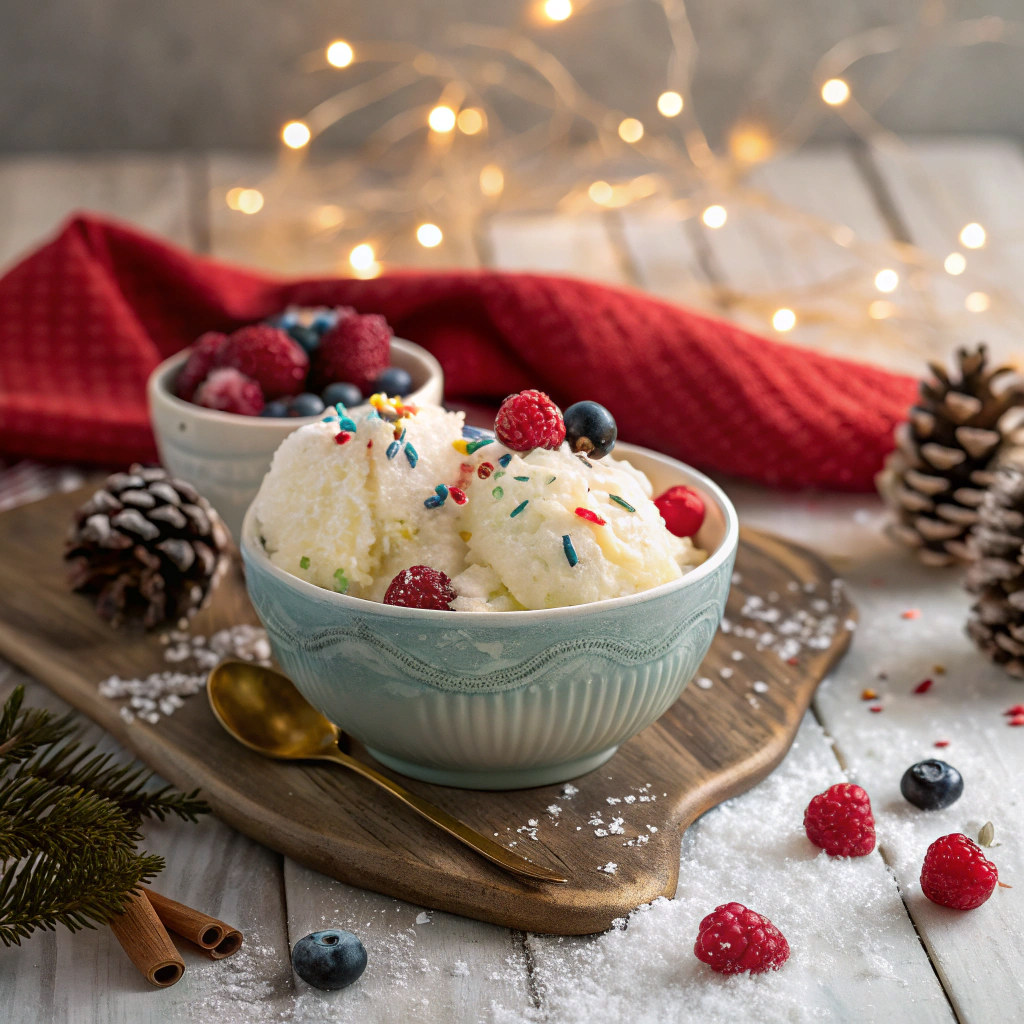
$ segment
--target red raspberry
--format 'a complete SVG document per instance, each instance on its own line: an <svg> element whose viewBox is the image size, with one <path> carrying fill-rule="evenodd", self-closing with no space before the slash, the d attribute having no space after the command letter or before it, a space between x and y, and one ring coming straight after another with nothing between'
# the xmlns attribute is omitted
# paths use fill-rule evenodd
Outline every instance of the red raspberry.
<svg viewBox="0 0 1024 1024"><path fill-rule="evenodd" d="M421 609L450 610L450 603L457 596L452 588L450 579L445 573L423 565L417 565L401 571L392 579L382 603Z"/></svg>
<svg viewBox="0 0 1024 1024"><path fill-rule="evenodd" d="M213 370L196 391L194 398L195 404L211 409L243 415L258 416L264 408L264 400L259 384L232 367L221 367Z"/></svg>
<svg viewBox="0 0 1024 1024"><path fill-rule="evenodd" d="M875 825L868 795L860 786L847 783L835 784L811 800L804 814L804 826L809 840L832 856L863 856L869 854L875 847Z"/></svg>
<svg viewBox="0 0 1024 1024"><path fill-rule="evenodd" d="M702 920L694 949L695 956L718 973L733 974L747 971L754 973L776 970L786 962L790 953L788 942L778 929L765 917L735 902L719 906Z"/></svg>
<svg viewBox="0 0 1024 1024"><path fill-rule="evenodd" d="M233 367L260 384L265 399L271 400L284 396L294 396L303 390L309 366L308 357L301 347L280 329L260 324L241 328L230 335L220 355L219 365Z"/></svg>
<svg viewBox="0 0 1024 1024"><path fill-rule="evenodd" d="M704 501L698 493L689 487L679 485L670 488L654 501L669 531L677 537L693 537L699 530L705 518L705 508Z"/></svg>
<svg viewBox="0 0 1024 1024"><path fill-rule="evenodd" d="M955 909L966 910L977 908L989 899L998 881L997 867L985 857L981 849L965 835L957 833L939 838L929 846L924 859L920 879L922 889L926 897L934 903Z"/></svg>
<svg viewBox="0 0 1024 1024"><path fill-rule="evenodd" d="M561 412L557 406L545 393L535 390L526 390L506 398L499 408L495 422L495 432L498 440L508 448L515 451L528 451L536 448L557 449L564 439L566 431Z"/></svg>
<svg viewBox="0 0 1024 1024"><path fill-rule="evenodd" d="M322 337L314 358L314 373L317 391L334 382L346 382L356 385L366 396L372 392L374 383L382 371L388 367L390 360L390 342L392 331L385 318L380 314L354 315L340 318Z"/></svg>
<svg viewBox="0 0 1024 1024"><path fill-rule="evenodd" d="M197 387L218 363L220 354L227 339L226 335L220 332L207 332L200 336L191 347L189 357L180 370L175 381L176 396L186 401L192 401Z"/></svg>

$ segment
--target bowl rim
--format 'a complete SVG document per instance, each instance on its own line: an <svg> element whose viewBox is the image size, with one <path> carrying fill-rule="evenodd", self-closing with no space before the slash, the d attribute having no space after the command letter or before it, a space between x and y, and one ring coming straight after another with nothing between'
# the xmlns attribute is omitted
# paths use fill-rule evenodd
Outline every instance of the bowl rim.
<svg viewBox="0 0 1024 1024"><path fill-rule="evenodd" d="M682 470L698 488L715 500L725 519L725 535L718 547L703 563L676 580L633 594L583 604L544 609L535 609L495 612L455 612L458 619L438 618L452 613L433 609L420 609L389 605L330 591L292 575L274 564L255 535L255 500L250 504L243 521L239 546L244 559L251 559L287 586L309 596L324 599L342 609L392 617L441 623L449 621L454 628L459 623L503 627L539 619L549 620L622 609L690 588L715 572L732 557L738 547L739 533L738 515L731 501L719 485L702 473L679 460L644 447L620 442L614 450L625 455L634 452Z"/></svg>
<svg viewBox="0 0 1024 1024"><path fill-rule="evenodd" d="M280 429L282 423L288 423L290 431L322 419L326 411L307 417L275 417L251 416L209 409L181 399L170 390L169 381L172 374L188 357L190 348L185 348L159 363L150 374L147 383L147 390L151 403L158 399L180 415L190 415L196 419L214 423L233 425L245 424L253 429L260 429L270 432ZM414 396L428 385L429 381L440 377L443 372L441 365L430 352L408 339L392 336L391 342L403 354L422 360L428 370L428 379L411 393L408 398L415 400ZM364 402L350 408L354 411L368 407L368 403Z"/></svg>

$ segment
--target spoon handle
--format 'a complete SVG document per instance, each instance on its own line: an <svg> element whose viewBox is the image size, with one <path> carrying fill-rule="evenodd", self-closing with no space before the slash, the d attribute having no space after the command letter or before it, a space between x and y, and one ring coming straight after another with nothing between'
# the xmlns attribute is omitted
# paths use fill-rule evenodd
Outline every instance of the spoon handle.
<svg viewBox="0 0 1024 1024"><path fill-rule="evenodd" d="M494 864L514 874L533 879L556 883L566 883L568 879L511 851L476 831L443 810L423 799L369 766L339 750L335 750L318 758L338 762L386 790L413 810Z"/></svg>

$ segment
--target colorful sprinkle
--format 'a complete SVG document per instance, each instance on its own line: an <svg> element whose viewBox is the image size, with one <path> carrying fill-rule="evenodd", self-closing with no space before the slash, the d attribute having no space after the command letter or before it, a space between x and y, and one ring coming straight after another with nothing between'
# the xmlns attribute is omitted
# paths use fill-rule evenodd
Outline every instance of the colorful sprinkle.
<svg viewBox="0 0 1024 1024"><path fill-rule="evenodd" d="M1024 715L1015 715L1008 720L1008 725L1013 727L1024 726Z"/></svg>
<svg viewBox="0 0 1024 1024"><path fill-rule="evenodd" d="M386 452L386 456L389 461L394 459L400 450L401 446L399 441L395 440L390 443Z"/></svg>
<svg viewBox="0 0 1024 1024"><path fill-rule="evenodd" d="M338 422L338 416L325 416L321 421L325 423Z"/></svg>
<svg viewBox="0 0 1024 1024"><path fill-rule="evenodd" d="M512 458L512 454L505 454L498 459L499 463L503 468L507 468Z"/></svg>
<svg viewBox="0 0 1024 1024"><path fill-rule="evenodd" d="M546 482L547 486L554 482L557 478L557 477L553 475Z"/></svg>
<svg viewBox="0 0 1024 1024"><path fill-rule="evenodd" d="M575 514L579 517L587 521L600 526L606 525L606 520L591 510L578 506L575 510Z"/></svg>
<svg viewBox="0 0 1024 1024"><path fill-rule="evenodd" d="M529 481L530 477L528 476L515 476L514 478L516 481L525 482Z"/></svg>
<svg viewBox="0 0 1024 1024"><path fill-rule="evenodd" d="M950 746L950 740L940 740L939 741L935 741L934 746L937 748L944 748Z"/></svg>
<svg viewBox="0 0 1024 1024"><path fill-rule="evenodd" d="M304 570L309 568L310 564L310 559L306 556L302 556L299 563L300 568Z"/></svg>
<svg viewBox="0 0 1024 1024"><path fill-rule="evenodd" d="M404 440L407 432L405 427L403 426L401 430L398 429L398 425L396 424L393 434L395 440L396 440L400 443Z"/></svg>
<svg viewBox="0 0 1024 1024"><path fill-rule="evenodd" d="M908 620L913 620L921 617L921 611L918 609L909 609L900 614L902 618Z"/></svg>
<svg viewBox="0 0 1024 1024"><path fill-rule="evenodd" d="M469 442L466 446L466 454L472 454L483 447L493 443L493 438L481 438L481 439Z"/></svg>
<svg viewBox="0 0 1024 1024"><path fill-rule="evenodd" d="M449 494L449 488L443 484L438 484L435 488L435 492L442 502L446 500Z"/></svg>
<svg viewBox="0 0 1024 1024"><path fill-rule="evenodd" d="M1015 716L1024 715L1024 705L1020 704L1016 704L1002 713L1007 716Z"/></svg>
<svg viewBox="0 0 1024 1024"><path fill-rule="evenodd" d="M452 447L458 452L463 455L469 455L469 441L465 439L458 439L452 442Z"/></svg>
<svg viewBox="0 0 1024 1024"><path fill-rule="evenodd" d="M460 487L449 487L449 493L455 503L460 506L466 504L467 500L467 497L465 493Z"/></svg>
<svg viewBox="0 0 1024 1024"><path fill-rule="evenodd" d="M637 510L634 507L619 496L615 494L609 494L609 498L629 512L634 512Z"/></svg>
<svg viewBox="0 0 1024 1024"><path fill-rule="evenodd" d="M882 712L883 708L881 705L871 705L868 710L873 713L878 713Z"/></svg>
<svg viewBox="0 0 1024 1024"><path fill-rule="evenodd" d="M354 420L347 416L342 416L339 421L339 427L344 430L349 431L353 433L357 432L357 425Z"/></svg>
<svg viewBox="0 0 1024 1024"><path fill-rule="evenodd" d="M915 694L925 694L932 686L934 681L930 678L927 678L918 684L912 691Z"/></svg>
<svg viewBox="0 0 1024 1024"><path fill-rule="evenodd" d="M529 499L523 501L510 513L510 517L514 518L515 517L524 510L529 503Z"/></svg>
<svg viewBox="0 0 1024 1024"><path fill-rule="evenodd" d="M494 479L496 480L506 475L504 470L499 470L494 473Z"/></svg>
<svg viewBox="0 0 1024 1024"><path fill-rule="evenodd" d="M487 479L494 471L494 467L492 463L483 461L477 469L477 474L480 479Z"/></svg>
<svg viewBox="0 0 1024 1024"><path fill-rule="evenodd" d="M411 444L406 443L404 450L404 453L411 467L415 469L419 457L417 452Z"/></svg>
<svg viewBox="0 0 1024 1024"><path fill-rule="evenodd" d="M334 438L336 444L343 445L349 442L353 435L347 431L341 430Z"/></svg>
<svg viewBox="0 0 1024 1024"><path fill-rule="evenodd" d="M424 501L424 506L429 509L434 509L439 508L444 504L444 500L436 495L433 495Z"/></svg>
<svg viewBox="0 0 1024 1024"><path fill-rule="evenodd" d="M562 539L564 552L570 567L575 567L578 563L579 559L572 542L570 535L563 535Z"/></svg>
<svg viewBox="0 0 1024 1024"><path fill-rule="evenodd" d="M589 468L593 468L593 464L580 452L575 453L582 463Z"/></svg>
<svg viewBox="0 0 1024 1024"><path fill-rule="evenodd" d="M933 666L933 671L935 674L942 675L946 673L945 665L937 664Z"/></svg>
<svg viewBox="0 0 1024 1024"><path fill-rule="evenodd" d="M335 403L334 407L338 417L343 417L347 415L347 409L343 403L339 402Z"/></svg>
<svg viewBox="0 0 1024 1024"><path fill-rule="evenodd" d="M334 590L338 593L345 594L348 588L349 582L343 569L339 567L333 575L334 581Z"/></svg>
<svg viewBox="0 0 1024 1024"><path fill-rule="evenodd" d="M367 443L367 449L372 449L373 445L373 441L371 438Z"/></svg>
<svg viewBox="0 0 1024 1024"><path fill-rule="evenodd" d="M872 689L868 688L862 691L861 695L861 699L865 701L869 700L873 700L877 699L878 695L876 691Z"/></svg>
<svg viewBox="0 0 1024 1024"><path fill-rule="evenodd" d="M460 531L459 534L460 538L466 543L470 541L472 534L470 531Z"/></svg>
<svg viewBox="0 0 1024 1024"><path fill-rule="evenodd" d="M497 500L501 500L504 496L504 489L500 486L496 486L492 491L492 496Z"/></svg>

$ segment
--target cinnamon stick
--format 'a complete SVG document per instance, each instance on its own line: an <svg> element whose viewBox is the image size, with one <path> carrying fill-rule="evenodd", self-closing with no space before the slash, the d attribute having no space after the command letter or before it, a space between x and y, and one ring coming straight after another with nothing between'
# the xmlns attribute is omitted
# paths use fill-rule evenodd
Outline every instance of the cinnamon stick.
<svg viewBox="0 0 1024 1024"><path fill-rule="evenodd" d="M133 893L130 897L124 913L115 916L110 922L111 929L128 956L149 982L158 987L168 987L178 982L184 973L185 965L149 900L143 894Z"/></svg>
<svg viewBox="0 0 1024 1024"><path fill-rule="evenodd" d="M243 937L241 932L219 920L162 895L143 886L143 891L163 925L172 932L194 944L198 950L213 959L220 959L233 955L242 945Z"/></svg>

